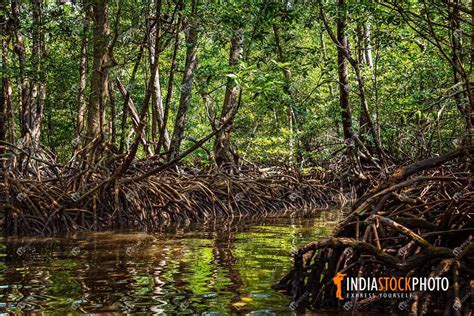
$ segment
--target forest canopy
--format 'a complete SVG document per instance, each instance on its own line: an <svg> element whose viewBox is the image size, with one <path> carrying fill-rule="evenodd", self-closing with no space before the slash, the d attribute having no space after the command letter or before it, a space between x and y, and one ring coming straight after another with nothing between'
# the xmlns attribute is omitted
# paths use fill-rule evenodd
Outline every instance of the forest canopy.
<svg viewBox="0 0 474 316"><path fill-rule="evenodd" d="M472 136L473 106L470 87L473 58L473 10L469 1L290 1L118 0L70 1L34 0L2 2L0 22L2 29L2 87L0 139L18 145L29 142L43 146L60 162L67 162L74 152L99 136L117 152L127 152L133 146L137 133L142 134L136 157L143 158L156 154L170 160L214 131L216 137L185 158L188 163L204 166L230 161L245 164L312 166L342 150L354 133L370 152L385 152L398 161L413 161L443 153Z"/></svg>

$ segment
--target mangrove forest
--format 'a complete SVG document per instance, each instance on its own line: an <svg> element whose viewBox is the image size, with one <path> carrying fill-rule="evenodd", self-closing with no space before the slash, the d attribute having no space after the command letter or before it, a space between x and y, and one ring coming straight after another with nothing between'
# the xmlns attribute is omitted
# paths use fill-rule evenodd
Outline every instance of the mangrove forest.
<svg viewBox="0 0 474 316"><path fill-rule="evenodd" d="M230 315L323 315L332 314L473 315L474 306L474 0L0 0L1 63L0 126L0 314L5 315Z"/></svg>

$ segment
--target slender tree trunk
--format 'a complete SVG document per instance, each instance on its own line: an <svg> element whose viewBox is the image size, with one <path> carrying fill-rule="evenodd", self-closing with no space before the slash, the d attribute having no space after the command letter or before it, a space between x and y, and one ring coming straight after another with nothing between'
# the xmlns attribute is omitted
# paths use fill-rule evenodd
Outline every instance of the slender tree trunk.
<svg viewBox="0 0 474 316"><path fill-rule="evenodd" d="M320 45L323 56L325 67L328 67L329 61L326 46L324 39L324 33L323 29L321 29L320 36ZM331 81L328 81L328 86L329 94L331 98L331 100L334 96L333 86Z"/></svg>
<svg viewBox="0 0 474 316"><path fill-rule="evenodd" d="M33 23L32 46L32 54L31 54L33 73L33 77L30 86L30 113L29 120L30 124L29 128L31 133L31 141L34 146L38 145L40 141L41 125L44 112L44 106L46 95L46 89L45 80L46 82L45 70L43 66L45 54L45 49L43 25L43 0L33 0Z"/></svg>
<svg viewBox="0 0 474 316"><path fill-rule="evenodd" d="M321 49L324 62L325 69L330 69L329 66L329 59L328 55L325 41L324 36L324 25L322 25L320 32L320 47ZM330 100L334 100L335 98L332 79L332 74L328 72L326 75L328 79L327 80L327 84ZM336 112L332 117L334 122L334 126L336 130L336 133L339 134L340 129L339 120L339 116Z"/></svg>
<svg viewBox="0 0 474 316"><path fill-rule="evenodd" d="M194 70L197 64L197 48L198 30L196 8L196 0L193 0L192 7L192 15L188 30L186 32L186 43L187 49L186 56L186 60L181 88L181 94L173 131L173 135L170 148L169 160L172 160L178 156L186 122L186 117L190 104L192 93L193 78Z"/></svg>
<svg viewBox="0 0 474 316"><path fill-rule="evenodd" d="M5 15L1 13L0 18L0 29L2 33L1 43L2 55L2 82L0 98L0 141L6 141L6 133L7 109L7 105L9 96L8 91L9 82L8 67L8 45L6 21ZM4 145L0 145L0 154L4 154ZM4 9L2 2L0 5L0 10ZM5 162L2 158L2 168L5 166L4 163Z"/></svg>
<svg viewBox="0 0 474 316"><path fill-rule="evenodd" d="M378 73L378 65L380 48L375 49L375 60L373 64L374 68L373 75L373 84L374 94L375 116L375 125L377 129L377 137L380 141L381 139L381 132L380 117L380 113L379 94Z"/></svg>
<svg viewBox="0 0 474 316"><path fill-rule="evenodd" d="M133 128L136 134L140 139L140 142L143 144L144 150L147 154L147 155L151 156L152 154L151 150L148 145L146 138L143 132L140 128L141 124L141 120L138 112L137 111L133 101L129 96L129 92L125 88L118 78L117 78L115 82L118 90L122 96L125 102L127 102L127 107L123 110L128 112L131 119L132 124L132 128Z"/></svg>
<svg viewBox="0 0 474 316"><path fill-rule="evenodd" d="M39 99L38 95L40 66L39 65L41 57L40 54L39 41L40 25L40 0L33 0L33 22L32 39L31 58L32 78L30 79L29 92L30 109L29 113L28 122L28 129L34 145L36 138L33 131L37 129L35 127L36 117L39 115L38 110L39 105L38 103Z"/></svg>
<svg viewBox="0 0 474 316"><path fill-rule="evenodd" d="M466 88L468 92L468 98L470 102L470 109L469 118L470 116L469 125L469 134L472 135L474 134L474 127L473 129L474 123L474 93L471 88L472 88L471 78L473 78L472 71L473 73L473 69L471 66L471 68L467 77L468 77L468 84ZM471 31L471 50L470 54L471 60L471 64L474 63L474 31ZM474 12L474 0L471 0L471 11ZM472 14L471 17L471 25L474 25L474 14ZM472 144L472 137L471 135L470 143Z"/></svg>
<svg viewBox="0 0 474 316"><path fill-rule="evenodd" d="M107 93L107 69L104 67L107 61L108 43L107 0L92 0L93 34L93 64L90 89L91 89L88 106L87 121L87 132L88 142L96 138L103 133L103 113L105 108Z"/></svg>
<svg viewBox="0 0 474 316"><path fill-rule="evenodd" d="M372 121L369 110L367 96L365 90L365 79L360 70L359 64L352 59L351 65L353 66L356 78L358 84L359 94L361 102L362 110L364 114L364 120L367 126L373 137L375 146L378 154L382 158L382 150L380 145L380 141L377 136L376 130Z"/></svg>
<svg viewBox="0 0 474 316"><path fill-rule="evenodd" d="M321 2L319 4L321 17L328 33L335 44L337 48L338 76L339 80L339 89L340 93L339 98L340 103L344 138L347 145L347 154L352 163L352 171L360 178L364 179L365 177L362 172L359 156L358 158L356 145L353 141L359 139L353 134L352 125L352 117L349 99L349 85L347 67L347 60L350 60L350 56L348 52L348 42L346 37L347 17L347 12L344 0L338 0L338 17L336 23L337 31L335 36L327 21Z"/></svg>
<svg viewBox="0 0 474 316"><path fill-rule="evenodd" d="M135 158L140 142L144 140L143 133L144 128L146 124L146 116L148 112L148 108L151 97L152 91L153 82L155 79L158 68L158 60L156 60L151 70L151 74L148 83L143 103L143 105L138 118L137 134L135 139L129 151L122 164L119 166L111 177L116 178L121 175L125 173ZM161 0L156 0L156 16L161 16L161 8L162 4ZM155 42L159 42L159 33L155 33ZM155 46L155 50L154 55L157 56L158 54L158 46ZM150 153L148 146L144 145L144 149ZM128 95L130 94L126 93L127 99L128 102ZM146 38L143 44L146 45Z"/></svg>
<svg viewBox="0 0 474 316"><path fill-rule="evenodd" d="M125 102L123 102L123 105L121 119L121 130L119 150L120 153L123 153L125 149L126 136L127 128L127 115L129 111L129 105L131 102L131 96L129 91L127 91L125 97ZM147 45L149 36L149 32L145 32L142 42L140 46L137 58L136 58L129 82L129 86L133 85L137 73L140 65L141 60L143 56L145 48ZM161 0L157 0L157 6L161 9ZM120 81L117 77L116 79L116 83ZM153 73L153 67L150 72ZM148 10L146 16L148 16ZM157 36L156 32L154 36ZM150 53L153 55L156 53ZM156 71L158 68L156 66Z"/></svg>
<svg viewBox="0 0 474 316"><path fill-rule="evenodd" d="M4 95L6 115L6 118L8 118L8 141L12 144L16 143L15 142L15 119L13 110L12 95L12 86L10 81L9 78L5 78L4 82L3 83ZM8 60L5 60L5 65L7 65Z"/></svg>
<svg viewBox="0 0 474 316"><path fill-rule="evenodd" d="M82 134L84 127L84 119L85 113L87 106L86 96L87 76L88 60L87 55L89 40L88 41L89 18L88 7L84 6L83 28L83 32L82 36L80 53L79 74L79 80L78 103L79 107L78 109L76 123L76 145L78 149L81 143L80 138Z"/></svg>
<svg viewBox="0 0 474 316"><path fill-rule="evenodd" d="M1 89L0 102L0 141L5 141L6 139L6 122L7 118L6 103L6 101L5 80L1 80L3 81ZM4 153L5 151L5 146L2 144L0 144L0 155ZM2 163L1 168L4 168L4 162L2 158Z"/></svg>
<svg viewBox="0 0 474 316"><path fill-rule="evenodd" d="M169 79L165 101L164 113L163 118L163 129L160 130L158 145L158 151L160 151L163 146L166 152L169 150L169 145L166 144L165 136L165 132L167 128L167 124L172 97L173 90L174 86L174 77L176 66L178 50L179 50L179 36L182 20L182 15L181 11L183 6L183 2L181 0L178 4L179 8L179 15L175 31L175 39L172 58L171 63L169 75Z"/></svg>
<svg viewBox="0 0 474 316"><path fill-rule="evenodd" d="M448 13L450 26L451 36L452 68L454 84L457 84L461 82L460 73L460 67L462 66L460 63L460 55L459 57L461 47L460 36L459 32L460 28L459 15L459 9L454 5L451 9L448 5ZM457 106L460 111L464 113L461 94L456 94L454 98ZM459 5L458 0L452 0L453 3Z"/></svg>
<svg viewBox="0 0 474 316"><path fill-rule="evenodd" d="M453 5L448 7L448 12L451 35L451 61L454 85L464 82L466 91L464 94L456 94L454 97L458 110L465 116L466 122L466 136L464 142L470 144L472 141L472 134L474 131L474 97L470 88L471 86L471 79L465 70L462 58L462 42L459 5L460 5L460 0L450 0ZM463 104L462 95L469 101L469 105L464 106Z"/></svg>
<svg viewBox="0 0 474 316"><path fill-rule="evenodd" d="M109 81L108 83L108 96L110 103L110 117L111 115L110 124L110 134L111 136L110 141L113 146L115 146L116 140L116 128L115 119L117 110L116 105L115 99L114 92L112 85Z"/></svg>
<svg viewBox="0 0 474 316"><path fill-rule="evenodd" d="M164 118L163 101L160 81L159 60L159 54L155 56L154 53L155 51L159 53L162 49L155 50L155 45L160 45L161 40L161 33L157 36L160 40L158 43L155 43L154 38L150 36L148 43L148 47L150 59L150 69L152 66L156 59L158 62L157 66L158 66L152 88L152 123L151 138L154 145L154 150L155 154L159 154L158 143L160 132L164 127ZM170 139L168 130L166 129L164 132L164 137L165 147L169 148ZM155 32L160 32L161 17L156 17L156 23L154 28Z"/></svg>
<svg viewBox="0 0 474 316"><path fill-rule="evenodd" d="M363 34L365 53L365 61L368 67L372 68L373 66L372 50L371 41L370 21L370 17L369 17L364 25L364 36Z"/></svg>
<svg viewBox="0 0 474 316"><path fill-rule="evenodd" d="M289 141L289 165L292 166L295 160L294 149L294 134L293 127L295 123L295 115L292 104L288 104L287 113L288 126L290 134ZM280 31L277 25L273 23L273 30L277 52L279 62L284 63L287 61L284 55L280 39ZM289 96L292 101L293 97L290 90L290 77L291 77L289 69L286 67L281 67L285 79L284 92Z"/></svg>
<svg viewBox="0 0 474 316"><path fill-rule="evenodd" d="M339 10L343 12L338 12L337 25L337 40L340 45L337 45L337 55L338 69L339 89L340 93L339 95L340 105L342 112L342 121L345 141L351 141L353 136L352 127L352 118L351 109L349 101L349 86L347 66L346 56L344 51L347 47L347 39L345 33L347 25L347 13L344 7L344 0L338 0Z"/></svg>
<svg viewBox="0 0 474 316"><path fill-rule="evenodd" d="M35 120L33 132L35 143L39 144L40 140L40 136L42 123L44 115L45 104L46 98L46 88L47 74L46 69L44 65L44 61L47 56L45 36L45 32L43 29L44 20L43 22L43 10L44 0L36 0L39 14L39 41L38 45L40 61L39 59L39 68L38 97L37 114Z"/></svg>
<svg viewBox="0 0 474 316"><path fill-rule="evenodd" d="M344 0L338 0L338 9L343 12L338 14L337 23L337 37L332 31L325 16L321 3L320 4L320 13L327 31L337 48L338 52L338 68L340 88L341 92L340 97L340 103L342 110L343 126L345 139L347 140L353 137L351 117L348 95L349 95L348 90L347 67L345 60L349 61L355 73L361 101L362 108L367 118L367 124L373 136L376 149L380 157L383 155L378 137L369 114L367 98L366 99L364 78L361 73L358 62L352 57L348 46L348 42L345 33L347 22L347 12Z"/></svg>
<svg viewBox="0 0 474 316"><path fill-rule="evenodd" d="M239 100L241 95L241 87L233 81L235 80L229 77L227 80L226 90L220 120L221 123L226 125L217 133L214 148L214 154L216 163L219 168L226 169L233 169L236 163L234 155L231 148L231 136L233 121L237 112L239 104ZM243 29L235 30L231 39L229 63L230 67L236 67L241 60L243 52L243 42L244 38Z"/></svg>
<svg viewBox="0 0 474 316"><path fill-rule="evenodd" d="M470 46L470 62L469 77L472 78L472 74L474 70L474 31L471 31L470 38L471 41ZM474 27L474 13L472 14L471 15L471 25L473 25ZM471 11L474 12L474 1L472 0L471 1Z"/></svg>
<svg viewBox="0 0 474 316"><path fill-rule="evenodd" d="M0 18L0 29L2 32L1 40L2 76L0 102L0 140L7 141L7 128L8 130L8 143L15 144L15 125L12 101L12 95L11 74L9 56L9 48L12 34L5 13ZM7 2L0 4L0 12L7 12L7 7L6 9ZM4 147L0 144L0 153L4 152ZM8 122L8 129L7 126L7 120Z"/></svg>
<svg viewBox="0 0 474 316"><path fill-rule="evenodd" d="M357 31L357 58L356 62L359 69L363 66L369 68L371 67L368 62L367 53L365 46L365 26L358 24ZM365 139L366 133L370 132L369 128L369 122L370 120L368 107L368 103L366 99L365 89L361 95L361 109L359 113L359 135L361 139ZM359 78L361 75L358 69L357 72L359 77L357 78L358 82L363 81ZM370 64L372 62L370 56Z"/></svg>
<svg viewBox="0 0 474 316"><path fill-rule="evenodd" d="M30 115L30 105L28 101L28 85L25 76L25 48L23 38L21 31L20 10L20 0L11 0L11 9L13 22L15 41L14 46L14 50L18 58L19 71L20 91L20 134L22 138L25 137L28 132L30 123L29 119Z"/></svg>

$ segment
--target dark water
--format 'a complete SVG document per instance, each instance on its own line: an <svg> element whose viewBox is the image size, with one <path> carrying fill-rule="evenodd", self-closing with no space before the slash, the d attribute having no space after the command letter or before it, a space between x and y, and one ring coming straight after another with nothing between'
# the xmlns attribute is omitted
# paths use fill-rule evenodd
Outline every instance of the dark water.
<svg viewBox="0 0 474 316"><path fill-rule="evenodd" d="M330 235L341 212L325 212L316 218L308 219L264 219L226 224L218 223L192 228L175 228L153 233L131 232L84 233L60 238L0 238L0 312L13 312L40 315L58 315L92 313L104 315L139 314L187 314L226 315L232 313L260 315L290 314L288 297L271 289L271 285L278 281L291 265L290 251L307 242Z"/></svg>

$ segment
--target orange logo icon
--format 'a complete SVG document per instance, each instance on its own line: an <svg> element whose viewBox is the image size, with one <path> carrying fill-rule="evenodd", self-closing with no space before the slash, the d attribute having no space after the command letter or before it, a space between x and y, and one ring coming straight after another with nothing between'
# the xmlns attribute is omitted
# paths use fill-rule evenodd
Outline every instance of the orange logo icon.
<svg viewBox="0 0 474 316"><path fill-rule="evenodd" d="M336 286L337 287L336 296L339 300L344 300L342 296L342 281L346 275L339 272L338 272L334 278L333 277L333 282Z"/></svg>

